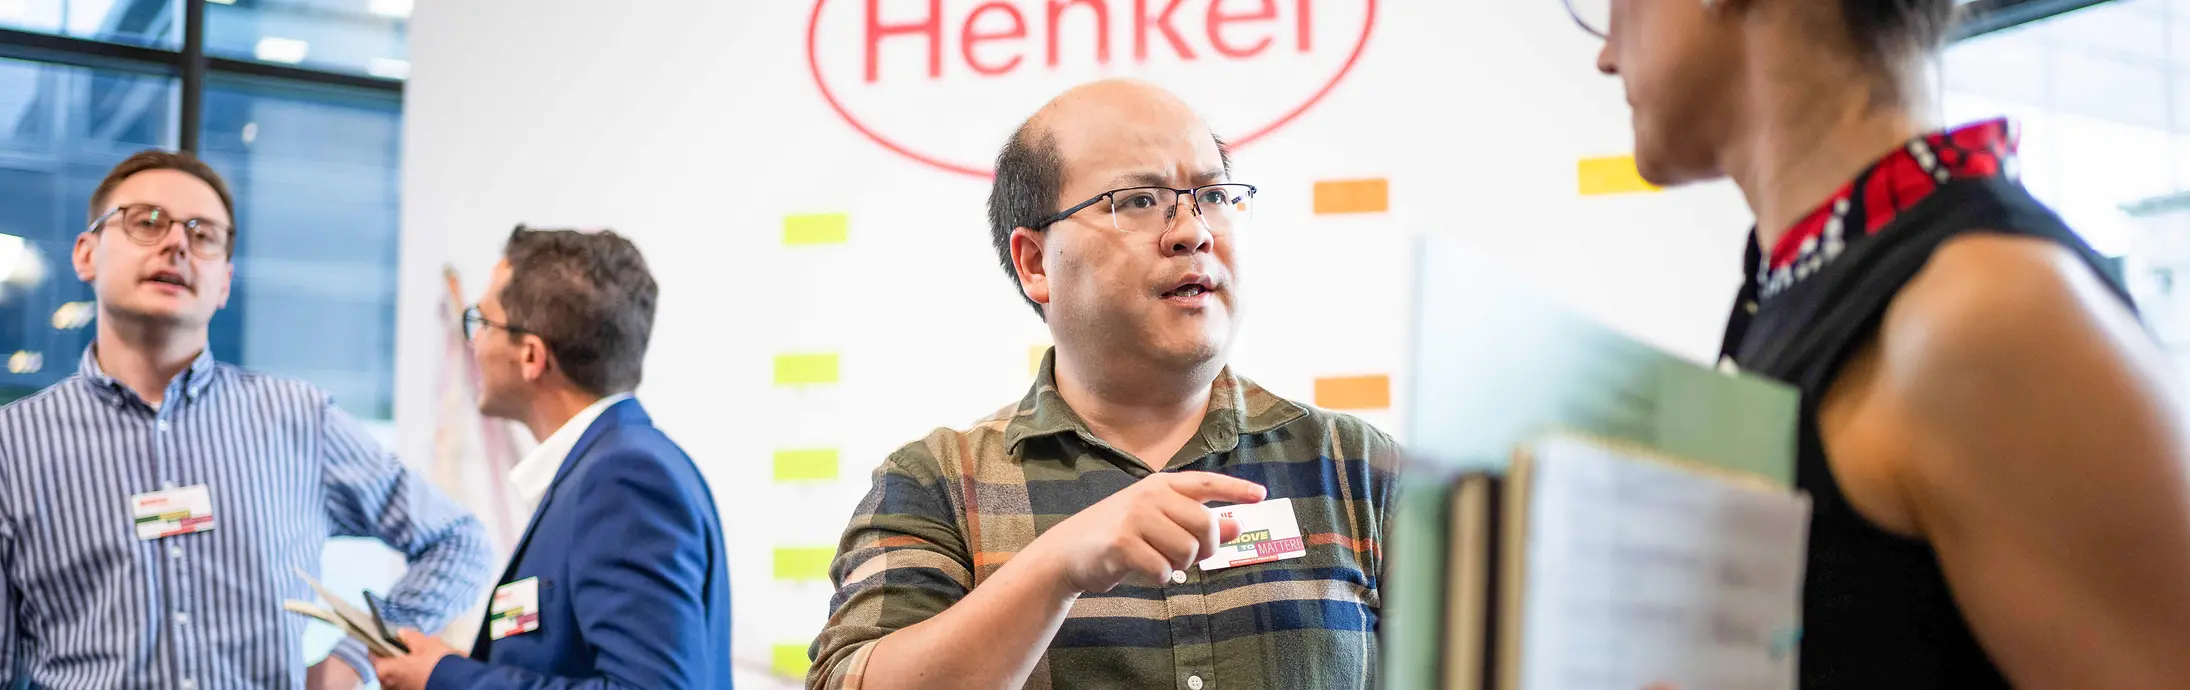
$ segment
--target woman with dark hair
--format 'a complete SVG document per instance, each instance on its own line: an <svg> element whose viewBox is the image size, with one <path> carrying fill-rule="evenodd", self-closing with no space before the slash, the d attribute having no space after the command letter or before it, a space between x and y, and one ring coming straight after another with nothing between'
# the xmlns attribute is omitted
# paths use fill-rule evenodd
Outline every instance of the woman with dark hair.
<svg viewBox="0 0 2190 690"><path fill-rule="evenodd" d="M2166 358L2138 323L2130 300L2093 251L2017 182L2015 127L2002 119L1941 130L1931 72L1954 11L1954 0L1595 0L1567 0L1578 21L1606 41L1596 66L1621 80L1633 109L1637 162L1644 179L1663 186L1729 176L1757 216L1720 362L1796 385L1803 395L1797 484L1814 497L1801 652L1803 688L2190 688L2190 480L2186 480L2185 403Z"/></svg>

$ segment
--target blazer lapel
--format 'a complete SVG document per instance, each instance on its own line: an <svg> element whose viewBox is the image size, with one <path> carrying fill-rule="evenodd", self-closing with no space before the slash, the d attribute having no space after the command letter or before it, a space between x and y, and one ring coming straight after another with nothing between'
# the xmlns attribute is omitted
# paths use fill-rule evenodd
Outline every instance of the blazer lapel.
<svg viewBox="0 0 2190 690"><path fill-rule="evenodd" d="M612 405L601 413L573 445L569 454L564 458L550 484L543 494L522 535L514 547L503 572L496 580L496 587L507 583L514 575L523 556L531 543L535 529L556 494L556 490L577 463L607 432L627 424L650 425L650 419L635 398L629 398ZM474 659L486 660L486 650L490 641L488 628L482 624L474 642L472 655Z"/></svg>

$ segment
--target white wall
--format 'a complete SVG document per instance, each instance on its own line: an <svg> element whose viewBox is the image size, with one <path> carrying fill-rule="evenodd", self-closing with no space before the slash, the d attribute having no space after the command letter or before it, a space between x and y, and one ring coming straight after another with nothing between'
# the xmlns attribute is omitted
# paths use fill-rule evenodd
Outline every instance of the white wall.
<svg viewBox="0 0 2190 690"><path fill-rule="evenodd" d="M431 448L440 266L453 261L475 291L513 223L611 226L637 239L664 291L642 401L707 472L731 537L738 657L765 665L773 645L808 641L825 617L828 585L772 580L772 547L833 544L874 463L935 425L960 426L1024 393L1027 350L1047 334L1006 283L985 241L985 182L914 163L859 136L817 95L804 54L812 0L600 2L572 0L470 0L419 5L411 30L412 75L407 94L397 421L405 454L425 458ZM1629 149L1628 117L1616 83L1593 72L1594 41L1575 29L1556 2L1385 0L1359 64L1325 99L1281 131L1240 149L1238 177L1264 189L1244 284L1251 301L1235 362L1280 393L1307 400L1317 375L1400 373L1406 233L1441 232L1467 237L1609 323L1696 360L1712 356L1736 280L1748 215L1727 185L1659 194L1583 198L1576 193L1576 161ZM1131 58L1131 2L1115 0L1112 70L1091 68L1086 37L1068 42L1064 69L1046 73L1038 49L1008 78L970 76L955 44L946 45L944 79L928 83L917 41L886 41L882 86L858 85L856 0L826 3L822 67L853 107L902 136L976 164L992 156L1014 123L1055 92L1094 74L1138 74L1176 88L1232 137L1308 92L1344 58L1328 51L1338 33L1318 33L1316 51L1241 62L1156 60L1138 68ZM1312 216L1309 202L1316 179L1389 177L1392 213L1352 217ZM842 385L793 391L770 385L773 354L812 349L842 354ZM772 484L771 451L813 446L843 449L844 479L816 484ZM849 211L852 241L838 247L784 248L780 235L786 213ZM1312 0L1317 18L1361 17L1369 0ZM1039 41L1045 0L1019 0ZM926 3L886 1L884 12L917 14ZM1179 22L1183 35L1206 47L1197 20ZM975 3L947 0L945 15L961 18ZM1208 0L1184 0L1180 16L1199 16ZM985 45L981 58L998 61L1010 46ZM1395 413L1364 415L1390 429ZM1298 5L1280 0L1281 27Z"/></svg>

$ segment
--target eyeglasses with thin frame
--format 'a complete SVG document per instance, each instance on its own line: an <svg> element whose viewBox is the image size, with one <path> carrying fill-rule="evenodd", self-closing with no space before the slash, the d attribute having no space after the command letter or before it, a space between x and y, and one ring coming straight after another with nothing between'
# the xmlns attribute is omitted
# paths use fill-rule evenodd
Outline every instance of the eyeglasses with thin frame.
<svg viewBox="0 0 2190 690"><path fill-rule="evenodd" d="M1251 221L1257 189L1254 185L1239 183L1220 183L1182 189L1154 186L1128 187L1105 192L1064 210L1032 227L1036 230L1043 230L1089 208L1105 202L1115 229L1131 233L1160 233L1168 230L1176 217L1181 197L1193 199L1194 216L1206 228L1214 232L1232 232L1243 228Z"/></svg>
<svg viewBox="0 0 2190 690"><path fill-rule="evenodd" d="M114 208L91 222L87 232L97 233L118 219L126 237L142 245L153 245L161 241L176 223L182 225L191 251L202 258L218 258L227 256L232 236L232 228L219 222L201 218L178 219L162 207L148 204L133 204Z"/></svg>
<svg viewBox="0 0 2190 690"><path fill-rule="evenodd" d="M478 305L473 305L466 308L462 316L465 341L474 341L481 327L489 327L496 328L515 335L530 334L525 329L485 318L481 309Z"/></svg>
<svg viewBox="0 0 2190 690"><path fill-rule="evenodd" d="M1611 16L1611 0L1563 0L1566 8L1573 20L1586 32L1600 39L1608 39Z"/></svg>

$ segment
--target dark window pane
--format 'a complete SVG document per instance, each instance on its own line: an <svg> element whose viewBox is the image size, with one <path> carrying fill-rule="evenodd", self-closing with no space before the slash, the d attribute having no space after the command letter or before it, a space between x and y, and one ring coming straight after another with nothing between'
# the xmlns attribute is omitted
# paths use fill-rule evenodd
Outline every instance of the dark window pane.
<svg viewBox="0 0 2190 690"><path fill-rule="evenodd" d="M240 0L234 4L214 4L207 7L206 44L210 55L401 79L408 75L406 31L412 0Z"/></svg>
<svg viewBox="0 0 2190 690"><path fill-rule="evenodd" d="M69 317L92 299L90 288L75 279L69 256L74 239L88 220L88 197L109 168L138 149L173 146L172 123L176 117L176 83L172 79L0 59L0 325L0 400L44 387L74 371L77 359L92 337L87 321Z"/></svg>
<svg viewBox="0 0 2190 690"><path fill-rule="evenodd" d="M365 419L389 419L392 411L398 227L400 101L393 94L215 78L207 87L201 155L228 179L237 202L237 266L229 306L214 321L213 344L216 354L264 372L305 379L329 391L346 410Z"/></svg>
<svg viewBox="0 0 2190 690"><path fill-rule="evenodd" d="M0 27L18 30L161 48L176 48L180 46L181 26L179 19L182 0L0 0Z"/></svg>

